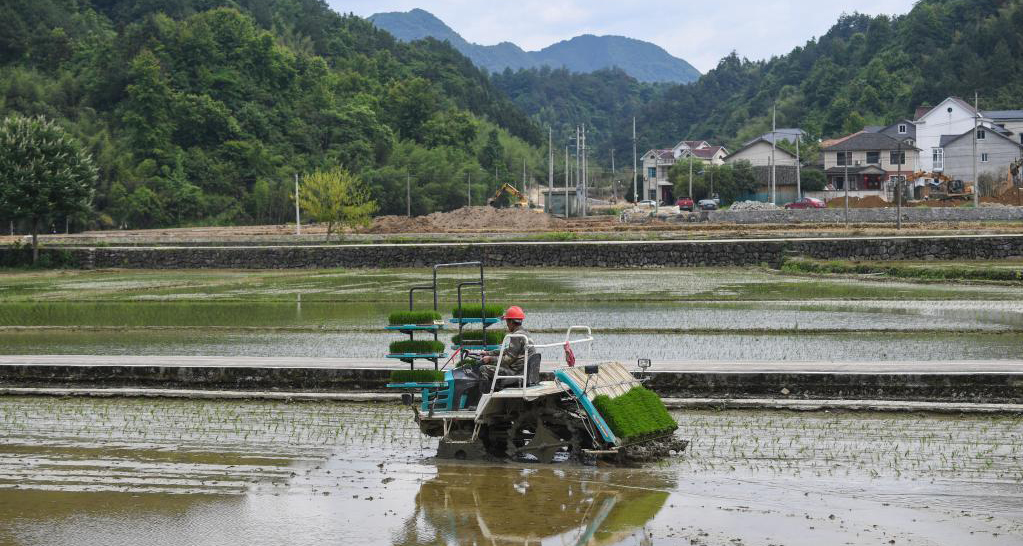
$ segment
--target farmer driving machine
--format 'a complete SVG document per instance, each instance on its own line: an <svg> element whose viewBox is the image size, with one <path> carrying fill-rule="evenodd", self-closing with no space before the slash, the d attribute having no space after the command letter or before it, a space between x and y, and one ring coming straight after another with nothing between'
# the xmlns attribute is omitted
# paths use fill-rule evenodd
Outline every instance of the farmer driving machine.
<svg viewBox="0 0 1023 546"><path fill-rule="evenodd" d="M678 426L657 396L619 362L608 362L576 366L575 352L589 346L594 340L589 326L570 326L558 342L542 344L520 333L501 334L487 329L500 322L501 308L487 304L482 262L434 265L433 284L412 288L409 293L410 315L414 313L414 292L432 290L434 306L429 318L437 317L438 286L437 271L446 267L478 267L478 278L457 283L457 304L448 323L458 327L451 356L440 370L435 363L448 356L440 353L441 346L431 346L425 354L388 355L412 363L411 369L394 371L389 388L404 390L402 401L413 409L415 420L424 434L440 438L438 457L461 459L505 459L546 463L568 460L592 462L597 459L642 460L682 451L688 443L673 436ZM521 372L499 367L488 381L481 371L483 350L497 351L497 362L501 362L512 341L524 340L526 348ZM392 324L391 328L411 335L421 328L436 334L444 326L438 320L427 324ZM564 356L564 364L555 366L548 380L541 377L542 356L560 354ZM480 305L465 305L463 289L478 289ZM434 361L434 370L414 369L415 358ZM651 361L639 360L644 373Z"/></svg>

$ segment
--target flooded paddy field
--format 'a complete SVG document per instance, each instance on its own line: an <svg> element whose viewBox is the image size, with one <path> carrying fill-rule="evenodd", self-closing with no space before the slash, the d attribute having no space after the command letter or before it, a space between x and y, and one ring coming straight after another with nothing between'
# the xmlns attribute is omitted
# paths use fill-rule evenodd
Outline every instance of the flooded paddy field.
<svg viewBox="0 0 1023 546"><path fill-rule="evenodd" d="M1018 285L993 283L897 282L859 278L819 279L756 268L660 269L501 269L487 270L488 302L523 305L529 314L527 326L542 342L554 342L567 325L586 324L594 327L598 340L590 357L631 361L639 357L667 360L719 360L768 361L1012 359L1023 353L1023 292ZM235 356L382 357L394 336L381 331L389 312L407 307L407 287L429 280L430 268L411 269L276 271L111 271L6 272L0 275L0 354L133 354ZM454 282L466 275L445 270L441 276L440 310L447 316L455 300ZM428 295L417 298L417 305L433 306ZM454 332L441 334L446 342Z"/></svg>
<svg viewBox="0 0 1023 546"><path fill-rule="evenodd" d="M34 545L79 544L360 544L732 544L1020 544L1023 534L1023 418L1006 416L942 417L922 414L743 412L690 411L673 413L691 447L677 458L633 468L477 463L454 464L432 459L436 443L421 436L406 407L379 404L297 403L9 398L0 401L0 544Z"/></svg>
<svg viewBox="0 0 1023 546"><path fill-rule="evenodd" d="M583 361L607 361L633 362L638 358L650 358L656 361L725 361L763 362L786 361L822 362L988 360L1016 360L1023 352L1023 336L1014 333L885 333L852 331L835 333L708 333L702 334L652 333L594 333L595 343L576 352ZM271 331L124 330L69 331L58 330L0 331L0 355L94 355L355 358L378 362L387 352L388 343L397 339L394 334L361 332L347 333ZM554 343L564 340L564 333L533 333L537 343ZM560 348L542 350L545 362L563 358Z"/></svg>

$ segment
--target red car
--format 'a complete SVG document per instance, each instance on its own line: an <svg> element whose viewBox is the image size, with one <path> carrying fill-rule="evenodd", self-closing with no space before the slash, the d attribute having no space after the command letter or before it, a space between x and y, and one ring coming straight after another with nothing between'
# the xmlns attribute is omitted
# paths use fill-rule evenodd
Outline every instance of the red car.
<svg viewBox="0 0 1023 546"><path fill-rule="evenodd" d="M676 203L680 210L686 210L690 212L694 210L694 203L692 199L688 198L679 198Z"/></svg>
<svg viewBox="0 0 1023 546"><path fill-rule="evenodd" d="M822 208L826 208L827 206L825 202L819 199L813 198L805 197L793 202L789 203L784 206L785 209L803 209Z"/></svg>

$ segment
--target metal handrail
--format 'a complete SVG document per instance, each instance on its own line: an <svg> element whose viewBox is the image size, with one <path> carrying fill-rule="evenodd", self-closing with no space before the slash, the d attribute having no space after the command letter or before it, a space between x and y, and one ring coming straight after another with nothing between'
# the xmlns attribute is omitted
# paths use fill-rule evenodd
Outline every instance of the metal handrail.
<svg viewBox="0 0 1023 546"><path fill-rule="evenodd" d="M495 392L497 379L522 379L521 388L525 388L528 380L529 366L529 356L536 353L537 349L561 347L568 345L594 342L590 326L572 326L567 329L564 342L545 344L532 344L526 334L507 333L502 342L490 391L491 393ZM500 371L505 349L513 338L524 338L527 344L524 359L522 375L501 375ZM586 330L586 337L577 339L571 339L572 330Z"/></svg>

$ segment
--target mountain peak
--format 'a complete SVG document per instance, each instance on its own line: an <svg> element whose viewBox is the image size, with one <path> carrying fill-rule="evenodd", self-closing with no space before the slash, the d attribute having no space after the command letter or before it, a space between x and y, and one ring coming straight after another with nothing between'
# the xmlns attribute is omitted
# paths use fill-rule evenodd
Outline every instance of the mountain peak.
<svg viewBox="0 0 1023 546"><path fill-rule="evenodd" d="M674 57L657 45L626 36L583 34L551 45L539 51L527 52L512 42L502 42L496 45L486 46L468 42L441 20L426 10L416 8L408 12L378 13L368 18L378 27L389 32L402 41L412 41L429 37L448 42L479 66L493 72L501 72L507 68L516 69L549 66L553 68L566 68L573 72L587 73L606 68L619 67L638 81L688 83L700 78L700 72L684 60Z"/></svg>

